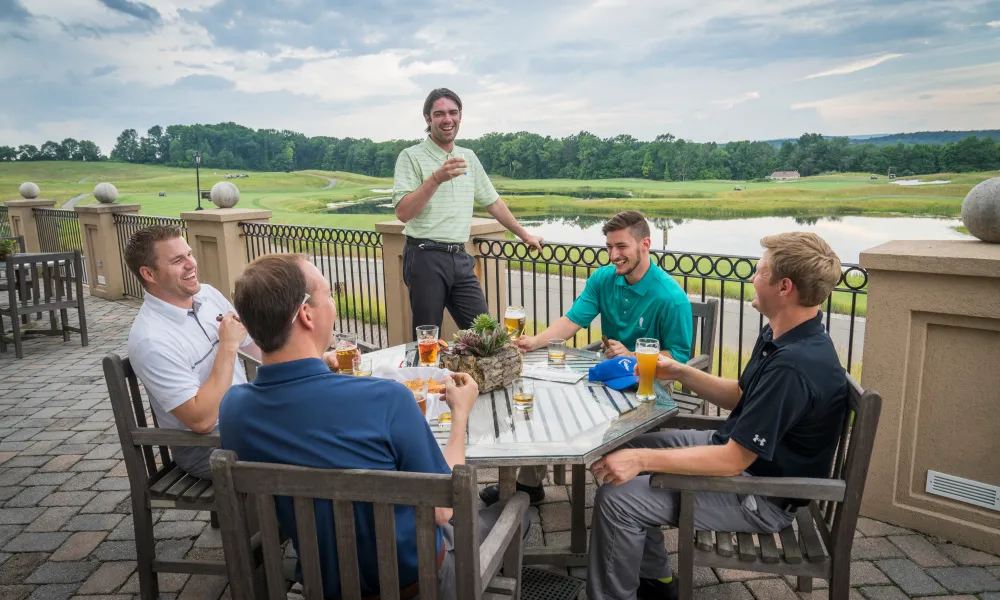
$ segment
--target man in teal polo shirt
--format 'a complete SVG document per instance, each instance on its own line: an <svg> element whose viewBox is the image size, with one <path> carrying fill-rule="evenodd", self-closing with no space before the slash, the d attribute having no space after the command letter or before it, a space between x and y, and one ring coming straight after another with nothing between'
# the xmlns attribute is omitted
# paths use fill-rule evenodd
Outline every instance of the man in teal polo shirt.
<svg viewBox="0 0 1000 600"><path fill-rule="evenodd" d="M535 336L523 336L516 342L524 352L545 347L551 339L570 339L580 330L589 326L600 315L602 333L609 339L604 345L605 356L609 358L625 355L633 355L637 338L654 338L659 340L661 353L683 364L690 358L693 325L691 305L686 293L674 279L652 262L649 252L651 242L649 225L639 211L624 211L609 220L602 228L611 264L598 269L590 276L583 291L566 314ZM519 469L517 489L528 493L532 502L537 503L544 499L542 483L546 473L546 466ZM482 489L480 496L487 506L499 500L499 486L493 485Z"/></svg>
<svg viewBox="0 0 1000 600"><path fill-rule="evenodd" d="M465 252L465 244L469 239L474 204L482 207L506 228L530 246L541 250L542 238L530 234L519 224L494 188L478 158L472 150L455 145L462 114L462 102L455 93L445 88L432 90L424 102L423 113L427 126L428 137L421 143L403 150L398 157L394 172L393 201L397 218L405 224L406 243L403 253L403 279L408 288L414 325L441 325L445 307L461 329L468 329L476 315L489 312L484 294L474 271L475 259Z"/></svg>

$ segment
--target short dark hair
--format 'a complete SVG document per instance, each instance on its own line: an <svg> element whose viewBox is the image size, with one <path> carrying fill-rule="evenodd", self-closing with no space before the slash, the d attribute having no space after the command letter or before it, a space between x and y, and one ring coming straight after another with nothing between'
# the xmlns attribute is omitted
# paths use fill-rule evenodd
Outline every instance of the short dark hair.
<svg viewBox="0 0 1000 600"><path fill-rule="evenodd" d="M307 281L300 264L308 259L304 254L268 254L256 259L248 265L235 284L233 303L243 325L262 351L270 353L278 350L287 343L293 318L307 292Z"/></svg>
<svg viewBox="0 0 1000 600"><path fill-rule="evenodd" d="M148 286L140 272L140 268L144 266L150 269L155 269L155 246L157 242L169 240L183 236L183 230L177 225L155 225L138 230L129 238L125 250L125 262L130 271L137 277L144 290Z"/></svg>
<svg viewBox="0 0 1000 600"><path fill-rule="evenodd" d="M606 222L602 229L602 234L606 235L611 232L627 229L635 238L640 240L651 236L649 225L641 212L633 210L620 212Z"/></svg>
<svg viewBox="0 0 1000 600"><path fill-rule="evenodd" d="M432 107L436 101L442 98L446 98L455 102L460 112L462 109L462 103L458 95L454 92L447 88L438 88L431 91L424 102L423 110L423 114L426 118L430 116ZM430 132L430 127L428 126L425 131Z"/></svg>

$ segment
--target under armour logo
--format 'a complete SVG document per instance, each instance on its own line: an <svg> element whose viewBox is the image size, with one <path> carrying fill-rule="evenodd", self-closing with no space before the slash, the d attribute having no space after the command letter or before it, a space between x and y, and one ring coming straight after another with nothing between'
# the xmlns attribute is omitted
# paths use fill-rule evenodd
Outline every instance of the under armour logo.
<svg viewBox="0 0 1000 600"><path fill-rule="evenodd" d="M752 441L755 443L757 443L760 447L764 447L766 443L766 438L763 438L758 435L755 435Z"/></svg>

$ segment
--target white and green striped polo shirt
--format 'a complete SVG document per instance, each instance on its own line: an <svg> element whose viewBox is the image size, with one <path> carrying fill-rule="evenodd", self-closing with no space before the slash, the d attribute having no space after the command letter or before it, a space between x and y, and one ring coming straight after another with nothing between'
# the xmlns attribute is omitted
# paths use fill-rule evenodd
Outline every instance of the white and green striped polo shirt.
<svg viewBox="0 0 1000 600"><path fill-rule="evenodd" d="M467 173L441 184L420 213L405 224L404 234L410 237L421 238L450 243L463 243L469 240L473 208L473 202L483 207L488 206L497 200L499 196L473 150L456 146L451 153L447 153L428 137L421 143L405 149L400 153L395 166L393 193L393 206L397 205L403 197L415 190L447 160L453 157L463 158L468 166Z"/></svg>

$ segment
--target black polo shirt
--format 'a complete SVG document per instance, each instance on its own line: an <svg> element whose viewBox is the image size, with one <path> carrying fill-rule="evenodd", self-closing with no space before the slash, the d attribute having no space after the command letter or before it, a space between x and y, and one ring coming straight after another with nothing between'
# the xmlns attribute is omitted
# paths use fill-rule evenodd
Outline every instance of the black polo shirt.
<svg viewBox="0 0 1000 600"><path fill-rule="evenodd" d="M843 425L849 390L847 377L833 344L822 323L822 311L816 317L801 324L775 339L770 325L765 326L759 336L750 359L739 380L742 397L724 424L713 437L713 443L723 445L730 439L758 456L747 470L751 475L777 477L829 477L834 453Z"/></svg>

